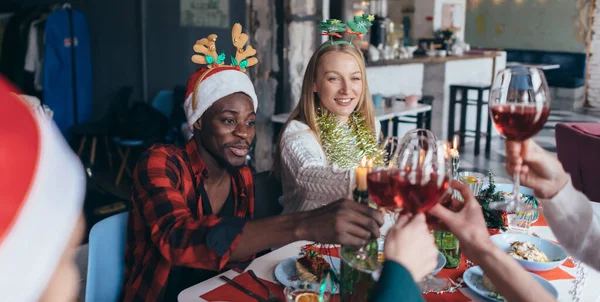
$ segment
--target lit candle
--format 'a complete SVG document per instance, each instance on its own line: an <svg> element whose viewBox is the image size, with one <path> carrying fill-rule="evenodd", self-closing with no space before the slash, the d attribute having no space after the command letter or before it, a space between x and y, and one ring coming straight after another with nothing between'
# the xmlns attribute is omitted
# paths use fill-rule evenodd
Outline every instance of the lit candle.
<svg viewBox="0 0 600 302"><path fill-rule="evenodd" d="M367 159L365 155L361 160L360 163L359 167L356 167L355 170L356 178L357 190L362 191L366 191L367 189L367 172L368 174Z"/></svg>
<svg viewBox="0 0 600 302"><path fill-rule="evenodd" d="M456 178L457 176L459 166L460 158L458 148L458 143L459 139L458 135L454 135L453 140L453 145L451 151L450 149L450 154L452 158L453 177Z"/></svg>
<svg viewBox="0 0 600 302"><path fill-rule="evenodd" d="M459 156L458 145L459 138L458 135L456 135L453 137L453 141L452 148L450 151L450 155L454 158Z"/></svg>

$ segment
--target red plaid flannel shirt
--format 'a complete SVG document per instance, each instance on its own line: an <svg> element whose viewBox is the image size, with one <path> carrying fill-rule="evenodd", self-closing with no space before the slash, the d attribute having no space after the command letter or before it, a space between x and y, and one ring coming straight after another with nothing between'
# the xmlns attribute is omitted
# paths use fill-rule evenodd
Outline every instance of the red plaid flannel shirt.
<svg viewBox="0 0 600 302"><path fill-rule="evenodd" d="M208 177L208 171L198 152L195 141L191 139L184 150L173 145L154 145L141 156L134 171L134 184L132 190L132 207L129 213L127 228L127 240L125 258L125 278L122 296L124 301L163 301L169 272L173 266L183 266L218 271L223 270L239 241L245 221L252 218L254 210L253 178L249 167L244 167L231 175L235 199L235 217L219 218L215 215L203 216L201 194L195 185L202 185L202 179Z"/></svg>

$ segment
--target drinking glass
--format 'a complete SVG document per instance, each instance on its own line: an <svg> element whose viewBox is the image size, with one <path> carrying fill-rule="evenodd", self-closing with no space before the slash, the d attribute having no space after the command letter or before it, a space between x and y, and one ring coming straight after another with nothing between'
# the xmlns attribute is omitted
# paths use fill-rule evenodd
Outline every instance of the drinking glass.
<svg viewBox="0 0 600 302"><path fill-rule="evenodd" d="M391 181L389 176L389 172L395 164L399 143L398 137L393 136L389 136L382 142L382 146L384 163L384 167L371 167L367 177L367 186L370 202L370 206L382 206L391 210L394 208L388 207L386 203L393 202L393 198L388 200L388 194L395 192L391 188ZM372 239L365 245L358 249L347 246L342 246L340 252L342 260L349 266L359 271L369 274L381 267L381 263L378 260L378 247L376 239ZM381 203L385 201L385 206Z"/></svg>
<svg viewBox="0 0 600 302"><path fill-rule="evenodd" d="M518 67L503 70L499 72L494 81L489 95L489 106L490 114L496 128L506 139L516 141L524 141L536 135L543 127L549 115L550 107L550 92L543 71L536 68ZM494 202L489 205L492 209L510 212L528 212L534 210L532 206L522 202L519 194L520 174L516 172L513 177L514 188L513 193L513 198L504 202Z"/></svg>
<svg viewBox="0 0 600 302"><path fill-rule="evenodd" d="M486 177L484 174L475 172L465 171L463 171L458 173L458 177L457 179L461 182L469 186L470 189L474 196L478 196L480 191L482 188Z"/></svg>
<svg viewBox="0 0 600 302"><path fill-rule="evenodd" d="M398 154L398 172L392 176L393 188L400 193L402 200L403 212L414 214L426 212L451 194L450 183L452 176L451 165L447 164L450 158L446 142L437 140L434 135L427 130L421 130L418 134L403 138ZM448 281L431 275L418 284L423 292L439 291L448 287Z"/></svg>

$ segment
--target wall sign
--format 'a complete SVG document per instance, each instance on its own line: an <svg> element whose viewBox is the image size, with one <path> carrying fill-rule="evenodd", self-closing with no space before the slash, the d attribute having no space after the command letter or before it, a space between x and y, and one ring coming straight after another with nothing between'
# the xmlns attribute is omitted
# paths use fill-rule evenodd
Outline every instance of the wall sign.
<svg viewBox="0 0 600 302"><path fill-rule="evenodd" d="M231 27L229 19L229 0L180 0L180 26L185 27L206 27L227 28Z"/></svg>

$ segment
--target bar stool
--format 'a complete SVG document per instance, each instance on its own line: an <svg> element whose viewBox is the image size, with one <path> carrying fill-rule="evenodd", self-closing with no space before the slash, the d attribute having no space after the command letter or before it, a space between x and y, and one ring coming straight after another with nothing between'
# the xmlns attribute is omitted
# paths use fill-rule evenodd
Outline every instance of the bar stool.
<svg viewBox="0 0 600 302"><path fill-rule="evenodd" d="M485 151L488 156L491 148L491 127L492 123L489 113L488 115L486 132L481 133L482 111L483 105L487 105L489 103L483 99L483 92L487 90L489 94L491 85L483 84L465 84L461 85L450 85L450 101L449 108L448 131L448 139L450 142L455 134L459 134L461 142L459 146L464 146L465 137L475 137L475 143L474 154L479 156L480 150L480 140L482 136L486 137ZM475 130L466 129L467 110L468 106L476 106L476 125ZM455 108L457 104L461 104L459 132L455 130ZM477 91L477 99L473 100L468 99L468 91ZM460 90L461 100L457 100L457 95Z"/></svg>

